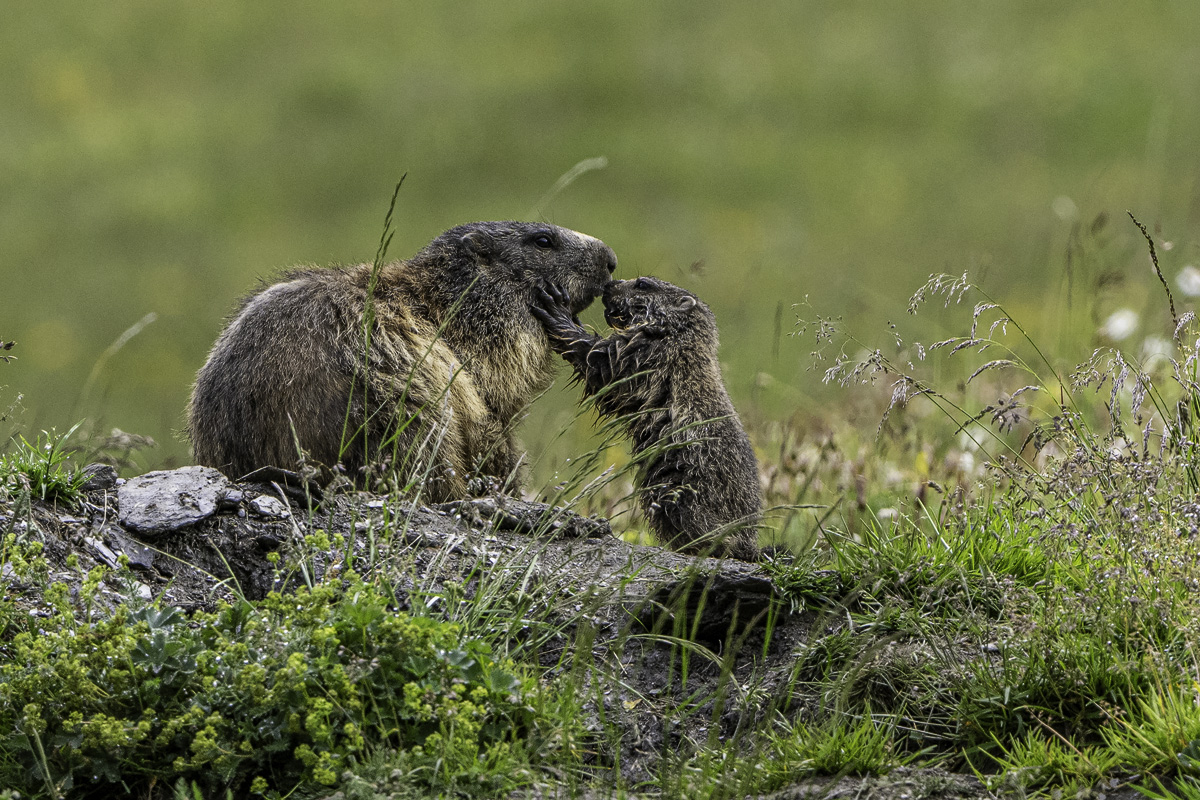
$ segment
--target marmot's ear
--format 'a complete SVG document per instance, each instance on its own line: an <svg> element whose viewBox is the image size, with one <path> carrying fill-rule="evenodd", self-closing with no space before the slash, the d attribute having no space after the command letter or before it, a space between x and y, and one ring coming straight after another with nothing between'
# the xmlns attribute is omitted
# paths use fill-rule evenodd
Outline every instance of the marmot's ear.
<svg viewBox="0 0 1200 800"><path fill-rule="evenodd" d="M696 298L691 296L684 296L679 302L676 307L676 310L685 312L690 310L696 306L697 302Z"/></svg>
<svg viewBox="0 0 1200 800"><path fill-rule="evenodd" d="M464 247L484 261L490 260L494 250L494 242L491 236L484 231L478 230L472 230L462 236L460 241Z"/></svg>

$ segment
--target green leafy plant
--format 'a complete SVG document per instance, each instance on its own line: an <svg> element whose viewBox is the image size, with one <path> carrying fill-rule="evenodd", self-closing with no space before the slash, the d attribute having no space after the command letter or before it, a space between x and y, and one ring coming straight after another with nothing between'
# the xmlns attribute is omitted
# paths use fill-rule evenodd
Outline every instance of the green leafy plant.
<svg viewBox="0 0 1200 800"><path fill-rule="evenodd" d="M190 617L173 608L124 608L110 618L94 622L74 621L69 606L39 627L16 635L0 668L0 729L11 731L0 742L0 783L53 796L187 779L206 792L230 790L282 797L300 782L333 786L347 767L382 749L402 756L422 786L447 788L465 781L470 791L505 791L529 772L524 740L545 723L530 704L539 687L512 665L495 661L487 645L463 637L457 625L391 611L385 594L351 574L344 589L327 586L269 597L257 606L241 603Z"/></svg>
<svg viewBox="0 0 1200 800"><path fill-rule="evenodd" d="M20 434L13 439L8 450L0 456L0 490L13 494L26 494L41 501L69 505L77 499L86 476L69 464L70 452L66 442L80 427L76 424L64 434L42 431L32 443Z"/></svg>

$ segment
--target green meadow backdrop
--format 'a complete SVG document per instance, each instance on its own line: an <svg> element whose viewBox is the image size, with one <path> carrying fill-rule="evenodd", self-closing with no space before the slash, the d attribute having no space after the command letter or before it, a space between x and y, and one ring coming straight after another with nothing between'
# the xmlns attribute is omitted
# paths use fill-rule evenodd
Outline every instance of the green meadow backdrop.
<svg viewBox="0 0 1200 800"><path fill-rule="evenodd" d="M190 382L235 300L288 264L364 261L373 256L394 184L405 173L391 255L405 257L452 224L479 219L541 217L604 238L620 255L619 275L656 274L694 289L718 314L728 388L748 420L819 420L845 406L811 368L812 341L790 336L798 313L842 316L866 342L888 342L887 321L902 322L909 295L931 272L969 272L1067 359L1088 352L1106 315L1122 308L1138 313L1138 336L1170 334L1129 209L1156 231L1169 280L1200 257L1200 4L1188 1L1053 3L1031 0L880 2L405 2L25 2L5 4L0 42L0 340L16 340L16 361L0 367L0 411L22 396L0 433L67 427L86 416L98 432L117 427L158 441L138 457L141 469L187 463L187 446L179 435ZM562 380L532 411L523 431L543 484L589 437L590 418L575 421L575 392ZM539 199L573 164L602 155L609 166L582 176L538 212ZM931 323L961 332L964 316ZM132 339L121 334L155 314ZM1091 273L1074 272L1087 250Z"/></svg>

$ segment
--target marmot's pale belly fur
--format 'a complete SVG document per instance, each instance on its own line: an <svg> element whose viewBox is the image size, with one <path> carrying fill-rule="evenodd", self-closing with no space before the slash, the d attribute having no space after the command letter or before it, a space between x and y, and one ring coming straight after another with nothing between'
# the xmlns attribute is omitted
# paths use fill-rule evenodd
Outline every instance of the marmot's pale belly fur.
<svg viewBox="0 0 1200 800"><path fill-rule="evenodd" d="M616 331L606 339L583 330L570 309L570 291L550 286L540 293L534 312L546 327L553 347L568 361L601 415L620 419L631 439L634 458L640 460L637 490L640 504L655 534L672 548L691 553L719 553L752 561L760 558L756 530L763 506L755 455L724 387L717 358L718 341L716 321L710 309L687 291L654 278L611 282L604 290L605 317Z"/></svg>
<svg viewBox="0 0 1200 800"><path fill-rule="evenodd" d="M196 380L189 405L187 429L197 463L213 466L236 478L264 466L295 468L301 460L327 470L339 465L361 483L369 466L396 472L402 482L424 485L424 496L434 502L466 496L470 485L506 485L515 479L523 456L512 430L525 406L553 380L555 357L542 326L529 311L537 286L547 279L569 287L580 311L599 294L617 264L612 250L594 237L542 223L488 222L460 226L441 235L409 260L382 267L371 294L372 266L294 270L244 300L219 337Z"/></svg>

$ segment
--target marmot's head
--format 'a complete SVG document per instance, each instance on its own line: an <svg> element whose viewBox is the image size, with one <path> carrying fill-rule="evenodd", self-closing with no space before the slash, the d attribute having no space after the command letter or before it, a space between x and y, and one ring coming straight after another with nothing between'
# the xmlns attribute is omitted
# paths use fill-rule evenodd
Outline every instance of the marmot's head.
<svg viewBox="0 0 1200 800"><path fill-rule="evenodd" d="M470 223L448 230L432 242L430 248L454 250L456 263L473 263L478 280L490 286L502 283L513 287L531 300L535 289L544 281L550 281L564 287L572 299L572 312L577 313L585 308L598 296L616 268L617 256L604 242L588 235L547 223L506 221ZM477 279L473 276L458 276L458 278Z"/></svg>
<svg viewBox="0 0 1200 800"><path fill-rule="evenodd" d="M620 330L640 330L651 335L677 335L686 331L705 333L716 330L715 318L710 309L693 294L677 286L652 277L639 277L631 280L612 281L605 286L603 293L606 320L611 327Z"/></svg>

